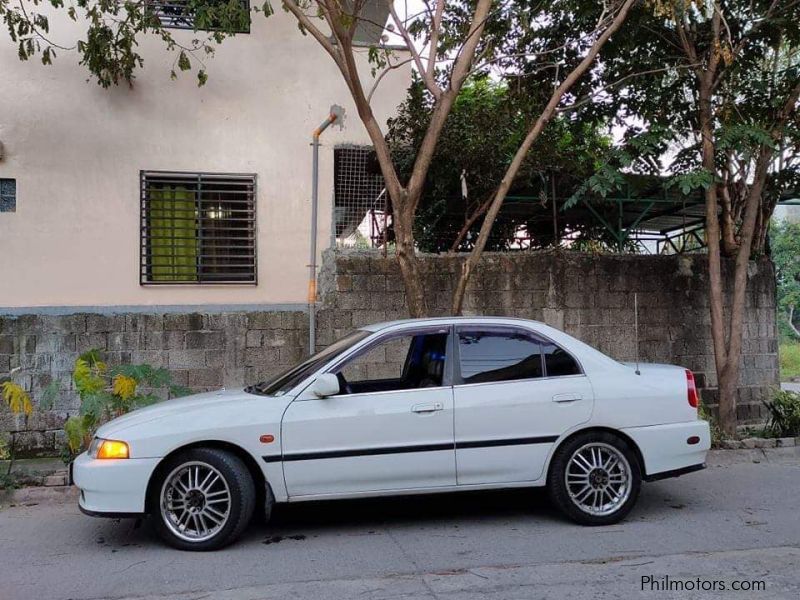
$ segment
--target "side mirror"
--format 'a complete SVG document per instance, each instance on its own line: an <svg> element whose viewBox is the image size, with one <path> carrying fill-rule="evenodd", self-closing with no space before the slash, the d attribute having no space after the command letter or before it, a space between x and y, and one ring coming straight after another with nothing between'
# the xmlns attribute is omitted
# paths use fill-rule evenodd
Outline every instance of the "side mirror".
<svg viewBox="0 0 800 600"><path fill-rule="evenodd" d="M318 376L314 383L312 385L312 392L318 397L323 398L339 394L340 392L340 382L336 375L329 373L325 373Z"/></svg>

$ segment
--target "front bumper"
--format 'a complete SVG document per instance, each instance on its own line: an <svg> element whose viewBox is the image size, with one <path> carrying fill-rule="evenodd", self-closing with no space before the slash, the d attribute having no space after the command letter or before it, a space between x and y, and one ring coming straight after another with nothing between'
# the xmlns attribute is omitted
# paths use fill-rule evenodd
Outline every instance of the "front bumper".
<svg viewBox="0 0 800 600"><path fill-rule="evenodd" d="M702 469L711 445L710 427L707 421L700 420L643 427L628 428L621 430L632 438L641 452L644 463L646 480L654 480Z"/></svg>
<svg viewBox="0 0 800 600"><path fill-rule="evenodd" d="M116 459L94 459L84 453L76 458L72 466L72 479L80 491L79 505L82 512L95 516L105 516L114 517L139 515L145 513L147 487L150 479L160 459L156 458L115 460Z"/></svg>

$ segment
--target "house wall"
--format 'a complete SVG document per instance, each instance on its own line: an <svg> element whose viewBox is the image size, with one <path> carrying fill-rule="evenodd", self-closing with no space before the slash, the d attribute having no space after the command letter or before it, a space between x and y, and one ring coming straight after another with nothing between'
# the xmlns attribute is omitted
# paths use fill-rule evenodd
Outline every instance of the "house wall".
<svg viewBox="0 0 800 600"><path fill-rule="evenodd" d="M59 445L64 417L77 411L79 403L71 381L71 371L78 354L91 348L101 348L109 364L143 363L170 368L176 382L199 391L257 382L290 366L308 353L308 315L300 310L237 310L215 306L213 311L179 312L115 312L0 316L0 376L17 367L23 368L14 377L30 391L36 404L54 379L61 388L53 410L36 412L27 419L12 416L5 407L0 407L0 431L19 430L19 444L25 454L52 453ZM540 320L567 331L620 361L636 360L633 301L636 292L639 303L639 353L642 361L680 364L694 370L704 402L713 409L716 403L716 384L706 296L707 276L705 256L602 256L545 252L485 255L473 279L466 300L466 313L515 316ZM321 276L317 339L320 348L361 325L407 316L402 285L395 260L370 252L331 253L326 254ZM774 268L769 260L750 263L738 413L740 424L759 422L765 417L762 404L778 381ZM421 262L432 313L445 315L460 266L459 258L427 256Z"/></svg>
<svg viewBox="0 0 800 600"><path fill-rule="evenodd" d="M267 305L306 302L310 207L311 135L334 103L346 107L344 129L332 127L321 137L319 247L325 247L330 239L334 144L346 143L365 144L369 141L334 62L310 36L302 36L291 16L280 10L269 18L253 14L251 34L225 40L207 62L208 84L198 89L194 72L183 73L176 82L169 79L175 55L166 53L158 39L145 39L140 49L146 66L137 72L133 88L125 85L106 90L90 81L75 52L60 51L52 66L43 66L36 60L20 62L7 35L0 35L0 139L6 156L0 162L0 178L17 178L16 212L0 212L0 307L86 306ZM139 286L139 170L257 173L258 285L190 286ZM404 98L410 79L410 67L393 71L381 82L372 104L380 122L385 122ZM84 33L62 10L50 18L53 40L69 46ZM173 30L176 38L188 43L197 33ZM365 80L372 81L365 57L362 66Z"/></svg>

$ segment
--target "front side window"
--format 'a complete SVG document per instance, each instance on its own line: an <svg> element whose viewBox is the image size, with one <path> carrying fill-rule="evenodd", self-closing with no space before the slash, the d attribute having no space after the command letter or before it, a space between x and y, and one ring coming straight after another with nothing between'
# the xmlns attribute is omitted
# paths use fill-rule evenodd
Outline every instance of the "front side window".
<svg viewBox="0 0 800 600"><path fill-rule="evenodd" d="M416 332L392 336L378 341L339 367L334 372L339 380L341 393L349 394L404 390L443 386L447 339L447 329L435 331Z"/></svg>
<svg viewBox="0 0 800 600"><path fill-rule="evenodd" d="M147 5L150 12L165 28L213 31L217 30L230 31L236 33L250 33L250 7L249 0L242 0L234 2L227 0L148 0Z"/></svg>
<svg viewBox="0 0 800 600"><path fill-rule="evenodd" d="M507 329L463 328L458 333L459 362L462 380L465 384L509 381L542 377L543 369L540 342L525 331Z"/></svg>
<svg viewBox="0 0 800 600"><path fill-rule="evenodd" d="M246 388L245 392L271 396L283 396L306 378L311 375L325 364L356 345L363 340L371 335L370 331L357 330L338 340L324 349L316 353L297 365L265 381Z"/></svg>
<svg viewBox="0 0 800 600"><path fill-rule="evenodd" d="M256 204L255 199L256 175L222 175L198 173L175 173L146 171L141 173L141 211L140 215L141 247L140 284L219 283L256 284Z"/></svg>

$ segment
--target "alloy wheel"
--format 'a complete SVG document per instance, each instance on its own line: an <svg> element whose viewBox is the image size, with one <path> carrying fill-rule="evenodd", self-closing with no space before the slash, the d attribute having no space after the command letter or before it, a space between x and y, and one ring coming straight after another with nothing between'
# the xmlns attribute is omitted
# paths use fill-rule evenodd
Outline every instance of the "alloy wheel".
<svg viewBox="0 0 800 600"><path fill-rule="evenodd" d="M202 542L215 536L225 525L230 517L232 497L228 483L222 473L210 464L198 460L182 464L173 470L164 480L160 496L161 515L166 525L175 536L187 542Z"/></svg>
<svg viewBox="0 0 800 600"><path fill-rule="evenodd" d="M564 477L567 491L572 502L581 510L588 514L601 517L611 515L622 507L630 495L632 487L632 474L629 462L620 450L609 444L593 441L582 446L573 453L568 462Z"/></svg>

